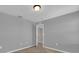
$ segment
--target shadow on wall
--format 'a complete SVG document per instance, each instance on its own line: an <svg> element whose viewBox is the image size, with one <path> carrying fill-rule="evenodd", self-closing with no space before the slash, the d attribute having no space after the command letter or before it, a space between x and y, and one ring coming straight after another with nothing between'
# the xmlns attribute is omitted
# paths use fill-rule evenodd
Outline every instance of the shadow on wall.
<svg viewBox="0 0 79 59"><path fill-rule="evenodd" d="M42 22L45 26L45 34L44 32L45 36L45 45L49 47L55 48L61 50L71 52L79 52L79 11L69 14L58 17L48 20Z"/></svg>

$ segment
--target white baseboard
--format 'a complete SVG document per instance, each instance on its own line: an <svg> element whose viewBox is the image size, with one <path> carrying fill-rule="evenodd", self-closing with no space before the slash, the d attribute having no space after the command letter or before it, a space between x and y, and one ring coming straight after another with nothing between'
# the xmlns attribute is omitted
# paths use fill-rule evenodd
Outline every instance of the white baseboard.
<svg viewBox="0 0 79 59"><path fill-rule="evenodd" d="M36 45L31 45L26 47L25 47L14 50L7 52L5 53L10 53L18 51L23 49L28 48L35 46Z"/></svg>
<svg viewBox="0 0 79 59"><path fill-rule="evenodd" d="M43 47L53 50L58 51L62 53L69 53L71 52L64 51L57 49L45 46Z"/></svg>
<svg viewBox="0 0 79 59"><path fill-rule="evenodd" d="M35 46L36 45L31 45L26 47L20 48L12 51L6 52L9 53L10 53L18 51L23 49L28 48ZM57 49L45 46L43 47L46 48L57 51L64 53L69 53L71 52L64 51Z"/></svg>

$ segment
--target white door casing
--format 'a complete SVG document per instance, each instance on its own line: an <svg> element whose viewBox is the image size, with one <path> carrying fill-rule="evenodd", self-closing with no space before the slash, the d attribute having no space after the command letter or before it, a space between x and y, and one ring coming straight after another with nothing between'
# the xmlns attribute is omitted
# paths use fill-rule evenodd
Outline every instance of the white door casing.
<svg viewBox="0 0 79 59"><path fill-rule="evenodd" d="M44 24L37 24L36 27L36 46L38 46L39 40L39 36L38 38L39 34L39 32L38 31L40 27L42 30L42 36L43 34L42 38L42 42L41 42L44 48Z"/></svg>

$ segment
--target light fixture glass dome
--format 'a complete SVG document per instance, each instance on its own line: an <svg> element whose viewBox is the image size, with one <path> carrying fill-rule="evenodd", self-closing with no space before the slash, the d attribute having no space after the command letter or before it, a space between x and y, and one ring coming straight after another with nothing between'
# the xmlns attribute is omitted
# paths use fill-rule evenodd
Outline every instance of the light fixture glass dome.
<svg viewBox="0 0 79 59"><path fill-rule="evenodd" d="M34 5L33 7L34 11L40 11L41 7L40 5Z"/></svg>

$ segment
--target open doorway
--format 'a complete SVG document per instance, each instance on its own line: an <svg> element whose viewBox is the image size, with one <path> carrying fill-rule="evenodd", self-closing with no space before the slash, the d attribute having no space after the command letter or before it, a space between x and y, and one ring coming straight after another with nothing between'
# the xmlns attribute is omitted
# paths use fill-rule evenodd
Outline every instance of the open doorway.
<svg viewBox="0 0 79 59"><path fill-rule="evenodd" d="M38 24L36 27L36 47L44 47L44 24Z"/></svg>

